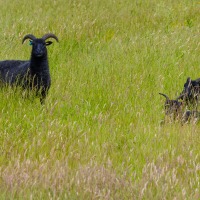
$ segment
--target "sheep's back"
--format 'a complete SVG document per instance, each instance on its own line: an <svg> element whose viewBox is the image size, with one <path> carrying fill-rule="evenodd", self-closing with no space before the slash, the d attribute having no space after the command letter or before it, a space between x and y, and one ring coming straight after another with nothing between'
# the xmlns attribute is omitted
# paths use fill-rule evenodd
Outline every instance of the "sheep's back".
<svg viewBox="0 0 200 200"><path fill-rule="evenodd" d="M31 61L17 60L3 60L5 61L0 61L0 77L1 81L7 84L11 84L12 85L16 83L16 84L21 83L23 79L27 76L29 70L30 62Z"/></svg>

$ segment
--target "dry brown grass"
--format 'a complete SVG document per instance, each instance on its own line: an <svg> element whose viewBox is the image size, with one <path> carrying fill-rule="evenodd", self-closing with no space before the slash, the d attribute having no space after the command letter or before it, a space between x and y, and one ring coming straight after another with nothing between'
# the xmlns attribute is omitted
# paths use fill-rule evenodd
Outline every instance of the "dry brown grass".
<svg viewBox="0 0 200 200"><path fill-rule="evenodd" d="M44 160L39 162L35 161L27 160L20 162L20 160L16 161L5 168L0 168L1 183L1 187L13 196L18 196L17 193L27 198L26 193L27 188L34 191L29 193L29 197L36 195L35 193L36 189L38 192L37 196L42 196L44 192L48 194L52 198L60 198L64 196L70 197L74 196L78 199L122 199L126 198L128 199L134 196L132 193L132 185L130 179L125 174L120 176L115 171L111 166L104 167L103 165L98 165L92 162L88 165L82 166L81 164L76 171L69 168L67 161L57 161L54 165L49 161L44 159Z"/></svg>
<svg viewBox="0 0 200 200"><path fill-rule="evenodd" d="M131 174L129 170L124 170L124 173L120 175L115 171L110 161L107 162L106 166L97 164L92 161L88 164L79 166L76 170L70 168L67 161L58 161L53 164L50 160L44 159L37 161L26 160L22 161L18 160L4 168L5 167L0 167L1 186L1 190L14 197L24 197L28 198L33 197L49 197L53 199L61 199L65 197L79 199L187 199L187 198L196 200L200 198L199 186L200 182L199 178L200 170L199 156L196 155L195 160L191 159L187 160L181 155L171 159L171 156L168 151L159 156L156 161L146 163L142 171L141 178L136 180L136 174ZM192 150L188 154L193 155ZM26 194L28 188L30 192Z"/></svg>

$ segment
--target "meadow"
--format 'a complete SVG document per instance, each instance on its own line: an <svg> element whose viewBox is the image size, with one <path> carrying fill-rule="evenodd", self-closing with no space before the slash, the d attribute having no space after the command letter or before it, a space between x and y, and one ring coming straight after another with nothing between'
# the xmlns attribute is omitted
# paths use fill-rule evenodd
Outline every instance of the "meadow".
<svg viewBox="0 0 200 200"><path fill-rule="evenodd" d="M132 199L200 199L200 129L199 124L186 124L182 126L179 122L160 124L164 117L164 98L157 93L162 92L173 98L177 97L182 90L187 77L195 79L200 77L199 71L200 65L199 55L200 45L200 2L193 0L91 0L65 0L50 1L0 0L0 47L0 60L11 59L30 59L31 48L27 42L22 45L22 38L27 34L31 33L38 37L50 32L54 33L59 39L59 43L54 42L48 49L48 53L52 83L45 105L41 106L38 98L23 98L21 88L0 87L0 199Z"/></svg>

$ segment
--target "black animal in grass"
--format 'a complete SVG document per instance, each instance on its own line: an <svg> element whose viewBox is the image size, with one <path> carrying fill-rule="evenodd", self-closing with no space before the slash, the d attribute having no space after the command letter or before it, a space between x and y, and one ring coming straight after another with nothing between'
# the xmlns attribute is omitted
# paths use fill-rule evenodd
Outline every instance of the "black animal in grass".
<svg viewBox="0 0 200 200"><path fill-rule="evenodd" d="M166 94L160 93L158 93L166 98L164 106L165 108L165 114L169 116L173 117L173 119L175 119L179 117L181 116L179 115L182 115L183 106L183 102L178 101L180 97L174 100L171 100Z"/></svg>
<svg viewBox="0 0 200 200"><path fill-rule="evenodd" d="M197 122L200 118L200 112L199 112L195 110L186 110L185 112L184 108L185 106L183 101L179 101L179 99L181 99L184 94L180 96L174 100L169 99L169 97L167 95L160 93L158 93L166 98L164 106L165 106L165 115L168 116L171 121L179 120L182 124L190 121Z"/></svg>
<svg viewBox="0 0 200 200"><path fill-rule="evenodd" d="M193 106L197 107L199 99L200 93L200 78L199 78L195 80L193 80L189 77L188 77L184 85L183 91L181 93L179 97L181 97L179 98L186 102L186 104L190 107L195 107Z"/></svg>
<svg viewBox="0 0 200 200"><path fill-rule="evenodd" d="M32 50L30 60L8 60L0 61L0 79L2 83L7 84L12 86L15 85L19 85L23 87L24 89L33 90L37 93L35 94L40 97L40 101L42 105L48 93L48 91L51 85L51 80L48 61L47 50L46 46L51 45L53 41L45 41L48 39L52 38L56 40L58 43L58 37L51 33L49 33L44 35L44 36L40 38L36 38L35 36L31 34L25 35L22 41L22 45L28 38L30 41L30 45L32 46Z"/></svg>

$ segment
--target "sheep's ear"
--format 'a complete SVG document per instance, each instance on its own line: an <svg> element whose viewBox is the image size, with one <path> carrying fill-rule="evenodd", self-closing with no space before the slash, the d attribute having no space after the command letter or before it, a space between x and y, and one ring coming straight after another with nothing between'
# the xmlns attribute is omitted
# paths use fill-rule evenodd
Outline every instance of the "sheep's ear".
<svg viewBox="0 0 200 200"><path fill-rule="evenodd" d="M46 46L50 45L54 42L50 41L46 41L48 42L45 42Z"/></svg>
<svg viewBox="0 0 200 200"><path fill-rule="evenodd" d="M29 45L32 46L33 45L33 41L31 40L29 40Z"/></svg>
<svg viewBox="0 0 200 200"><path fill-rule="evenodd" d="M188 77L186 82L190 84L192 81L190 77Z"/></svg>

